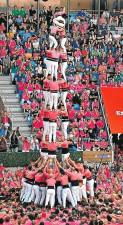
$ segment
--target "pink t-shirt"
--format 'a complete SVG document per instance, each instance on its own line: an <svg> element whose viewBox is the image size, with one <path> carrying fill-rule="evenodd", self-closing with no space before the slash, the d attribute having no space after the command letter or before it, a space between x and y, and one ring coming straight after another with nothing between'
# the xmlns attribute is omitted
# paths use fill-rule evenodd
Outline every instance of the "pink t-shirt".
<svg viewBox="0 0 123 225"><path fill-rule="evenodd" d="M23 151L25 152L29 152L30 150L30 144L29 140L24 140L23 143Z"/></svg>
<svg viewBox="0 0 123 225"><path fill-rule="evenodd" d="M23 225L32 225L32 224L31 220L27 220L25 224Z"/></svg>
<svg viewBox="0 0 123 225"><path fill-rule="evenodd" d="M97 127L100 129L104 127L104 121L100 120L99 119L96 123Z"/></svg>

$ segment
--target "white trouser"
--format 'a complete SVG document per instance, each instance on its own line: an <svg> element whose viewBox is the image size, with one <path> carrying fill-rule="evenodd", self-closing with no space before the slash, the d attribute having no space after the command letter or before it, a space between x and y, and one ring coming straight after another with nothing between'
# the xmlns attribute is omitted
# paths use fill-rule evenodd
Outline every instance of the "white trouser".
<svg viewBox="0 0 123 225"><path fill-rule="evenodd" d="M49 106L50 100L50 92L48 91L43 91L43 93L45 101L45 109L48 104Z"/></svg>
<svg viewBox="0 0 123 225"><path fill-rule="evenodd" d="M67 64L68 66L67 62L62 62L61 65L61 72L64 78L65 81L66 79L66 74Z"/></svg>
<svg viewBox="0 0 123 225"><path fill-rule="evenodd" d="M35 185L33 185L32 188L31 194L28 200L28 202L34 202L35 200L36 195L35 194Z"/></svg>
<svg viewBox="0 0 123 225"><path fill-rule="evenodd" d="M67 110L66 103L67 93L69 92L65 91L63 92L61 92L61 100L65 108L65 110Z"/></svg>
<svg viewBox="0 0 123 225"><path fill-rule="evenodd" d="M67 38L62 38L60 42L61 47L63 48L64 52L66 52L66 49L65 44L67 40Z"/></svg>
<svg viewBox="0 0 123 225"><path fill-rule="evenodd" d="M34 204L39 204L41 196L40 187L38 185L34 185L32 189L33 196L32 194L31 198L32 197L31 201L34 201Z"/></svg>
<svg viewBox="0 0 123 225"><path fill-rule="evenodd" d="M62 130L65 140L67 140L67 135L68 137L67 133L67 129L69 124L69 121L65 121L67 122L62 122Z"/></svg>
<svg viewBox="0 0 123 225"><path fill-rule="evenodd" d="M26 189L26 185L25 178L22 178L22 187L20 196L20 200L23 201L23 197L25 193Z"/></svg>
<svg viewBox="0 0 123 225"><path fill-rule="evenodd" d="M56 158L56 154L51 153L53 154L48 154L48 157L55 159Z"/></svg>
<svg viewBox="0 0 123 225"><path fill-rule="evenodd" d="M58 43L55 37L51 35L49 35L49 38L50 48L55 48L56 49L58 45Z"/></svg>
<svg viewBox="0 0 123 225"><path fill-rule="evenodd" d="M46 160L47 160L48 156L48 152L46 152L46 153L41 151L41 150L40 148L40 153L42 157Z"/></svg>
<svg viewBox="0 0 123 225"><path fill-rule="evenodd" d="M55 77L57 81L58 66L58 62L46 59L45 61L47 69L46 74L46 78L48 74L51 74L52 78Z"/></svg>
<svg viewBox="0 0 123 225"><path fill-rule="evenodd" d="M57 189L57 196L58 202L61 206L62 204L62 186L58 186Z"/></svg>
<svg viewBox="0 0 123 225"><path fill-rule="evenodd" d="M45 57L44 62L46 65L46 79L49 73L50 75L51 73L51 69L52 61L48 60L47 60Z"/></svg>
<svg viewBox="0 0 123 225"><path fill-rule="evenodd" d="M53 138L53 142L56 142L56 137L57 123L55 122L50 122L49 125L49 141L51 144L52 140L52 136Z"/></svg>
<svg viewBox="0 0 123 225"><path fill-rule="evenodd" d="M40 203L41 195L40 187L37 185L35 185L35 199L34 204L39 204Z"/></svg>
<svg viewBox="0 0 123 225"><path fill-rule="evenodd" d="M45 141L45 136L49 134L49 121L43 121L44 128L43 135L43 141Z"/></svg>
<svg viewBox="0 0 123 225"><path fill-rule="evenodd" d="M51 74L52 78L55 77L57 81L58 68L58 62L52 61L51 68Z"/></svg>
<svg viewBox="0 0 123 225"><path fill-rule="evenodd" d="M76 205L78 204L76 203L80 201L79 194L79 186L73 186L72 185L71 190L75 204Z"/></svg>
<svg viewBox="0 0 123 225"><path fill-rule="evenodd" d="M45 200L46 194L46 187L40 187L41 194L40 205L42 206Z"/></svg>
<svg viewBox="0 0 123 225"><path fill-rule="evenodd" d="M83 197L85 199L86 199L87 202L87 196L86 185L83 185L79 187L79 196L81 201Z"/></svg>
<svg viewBox="0 0 123 225"><path fill-rule="evenodd" d="M87 185L89 189L89 193L91 197L94 197L94 179L89 180L87 181Z"/></svg>
<svg viewBox="0 0 123 225"><path fill-rule="evenodd" d="M46 161L48 157L48 153L42 152L40 148L40 153L42 157L43 157Z"/></svg>
<svg viewBox="0 0 123 225"><path fill-rule="evenodd" d="M75 207L75 203L71 192L70 188L63 188L62 193L63 207L66 208L66 200L68 199L72 205L72 207Z"/></svg>
<svg viewBox="0 0 123 225"><path fill-rule="evenodd" d="M25 183L25 188L24 188L20 198L22 202L24 201L27 194L28 186L26 182Z"/></svg>
<svg viewBox="0 0 123 225"><path fill-rule="evenodd" d="M47 204L50 203L51 208L53 208L55 204L55 189L47 189L46 196L45 207L49 205Z"/></svg>
<svg viewBox="0 0 123 225"><path fill-rule="evenodd" d="M26 191L25 195L24 202L28 202L26 203L30 202L30 198L32 191L32 189L33 185L26 183Z"/></svg>
<svg viewBox="0 0 123 225"><path fill-rule="evenodd" d="M57 110L58 100L59 93L52 93L51 91L50 96L50 110L54 109L53 108L53 106L55 110Z"/></svg>
<svg viewBox="0 0 123 225"><path fill-rule="evenodd" d="M71 153L66 153L68 154L62 154L62 161L63 163L65 159L69 158L70 154Z"/></svg>

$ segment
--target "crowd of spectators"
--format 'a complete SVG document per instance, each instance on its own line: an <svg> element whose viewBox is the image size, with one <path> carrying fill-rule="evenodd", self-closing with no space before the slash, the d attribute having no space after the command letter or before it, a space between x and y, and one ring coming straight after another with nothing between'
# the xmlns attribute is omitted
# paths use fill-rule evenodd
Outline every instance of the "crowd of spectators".
<svg viewBox="0 0 123 225"><path fill-rule="evenodd" d="M21 224L28 225L59 225L57 224L66 225L95 225L93 224L102 225L118 225L123 224L123 195L122 197L123 189L123 171L117 169L115 162L111 167L108 165L102 165L98 168L94 168L93 171L96 174L95 179L95 195L93 203L88 203L83 199L76 208L70 208L68 202L68 208L64 209L59 206L52 208L54 209L46 208L42 208L32 203L22 205L20 202L20 193L21 181L23 174L23 170L18 168L16 171L6 169L6 168L1 165L0 168L0 199L1 203L0 208L0 224L7 225L17 225ZM31 162L32 165L35 162Z"/></svg>
<svg viewBox="0 0 123 225"><path fill-rule="evenodd" d="M71 122L68 129L69 139L73 146L72 150L76 150L80 149L87 150L109 150L110 146L108 140L107 133L103 116L98 97L98 86L122 86L123 67L122 60L123 35L116 32L118 26L122 26L122 15L110 14L106 11L102 14L99 20L99 26L97 25L97 21L94 15L89 15L85 12L81 11L70 25L70 32L67 33L67 43L66 45L68 57L68 66L66 75L69 86L69 91L67 97L67 109L69 113L69 119ZM39 150L43 132L43 121L42 112L44 107L43 82L45 78L46 66L44 62L46 50L49 46L48 37L49 28L52 23L53 13L51 6L49 6L48 11L44 6L40 13L39 33L37 30L37 22L36 11L32 5L28 12L23 7L19 9L15 6L9 17L9 32L6 34L6 22L1 14L0 23L0 69L2 73L11 76L12 84L16 86L16 92L17 96L20 100L20 103L30 127L32 127L33 136L30 140L25 137L18 138L18 135L16 135L17 140L14 147L12 145L12 140L17 131L14 131L11 137L11 144L13 150L17 147L19 142L22 147L23 151L35 150L35 149ZM109 26L115 26L112 33L108 30ZM63 11L63 8L59 8L57 7L54 12ZM58 79L60 79L60 69L59 67L58 75ZM59 137L59 129L57 132L57 140ZM59 108L61 103L59 100Z"/></svg>
<svg viewBox="0 0 123 225"><path fill-rule="evenodd" d="M68 55L68 66L66 75L69 86L69 92L67 96L67 106L70 123L68 130L68 139L73 145L72 150L82 149L85 150L110 150L105 124L98 97L98 86L122 86L122 79L123 71L122 56L123 36L115 32L112 34L107 31L107 25L114 25L121 26L122 22L121 17L114 14L110 15L106 12L102 14L99 23L100 27L97 27L97 22L94 16L88 20L88 14L82 11L77 17L75 21L70 24L70 32L67 33L68 41L66 46ZM45 76L46 67L44 63L45 52L48 47L48 36L49 28L52 22L53 13L50 6L48 10L44 7L40 14L40 30L37 34L37 21L35 8L31 7L28 13L23 7L19 10L15 6L9 19L9 32L6 34L6 21L4 25L4 19L1 15L0 21L0 72L11 76L12 84L16 86L16 93L29 124L32 128L32 132L35 132L35 136L29 139L23 136L18 128L9 135L9 127L11 126L10 115L6 112L3 113L1 122L0 137L6 141L8 136L11 142L10 146L12 150L21 149L24 151L39 150L43 134L43 121L42 112L44 105L44 98L42 89ZM33 204L26 204L22 205L20 202L20 195L21 181L23 174L22 170L18 169L14 172L6 169L0 165L0 200L2 204L0 206L0 224L7 225L17 225L21 224L26 225L80 225L116 225L123 224L123 173L116 163L111 168L107 165L103 165L94 170L95 176L95 197L93 203L88 203L82 200L76 208L69 208L69 202L67 210L57 206L52 209L43 209ZM57 136L58 141L60 134L60 128L58 125ZM59 67L58 76L58 80L61 76ZM123 159L118 156L121 164ZM56 8L56 13L60 9Z"/></svg>

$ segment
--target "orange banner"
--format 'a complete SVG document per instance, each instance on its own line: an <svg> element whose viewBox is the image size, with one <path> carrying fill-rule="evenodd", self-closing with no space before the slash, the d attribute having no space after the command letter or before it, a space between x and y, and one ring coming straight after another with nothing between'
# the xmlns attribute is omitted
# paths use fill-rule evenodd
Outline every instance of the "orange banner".
<svg viewBox="0 0 123 225"><path fill-rule="evenodd" d="M102 87L101 90L102 95L105 109L106 115L110 128L112 134L123 133L123 88L111 87Z"/></svg>

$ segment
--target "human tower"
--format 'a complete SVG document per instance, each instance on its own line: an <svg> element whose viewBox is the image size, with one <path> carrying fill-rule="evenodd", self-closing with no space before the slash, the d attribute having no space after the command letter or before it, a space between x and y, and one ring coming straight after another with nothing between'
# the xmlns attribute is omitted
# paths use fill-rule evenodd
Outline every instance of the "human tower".
<svg viewBox="0 0 123 225"><path fill-rule="evenodd" d="M35 163L31 163L28 167L24 169L23 173L22 186L21 192L20 199L22 203L27 203L34 202L34 204L47 207L49 204L52 209L56 203L66 208L67 201L72 207L76 207L81 200L83 196L86 201L88 201L87 196L86 187L86 183L88 183L91 200L94 196L94 192L93 188L94 182L91 171L80 163L76 163L70 159L68 136L67 130L69 123L67 108L66 103L66 99L69 87L67 83L66 75L67 63L67 53L65 45L67 39L65 29L65 20L62 14L58 15L54 15L53 24L50 28L49 41L49 48L46 52L46 57L44 61L47 67L46 72L45 79L43 85L43 92L45 103L45 108L43 114L44 131L43 132L43 139L41 143L41 156ZM61 126L62 136L60 142L57 141L57 129L60 122L59 128ZM62 155L62 160L63 161L59 162L56 157L57 152L60 148ZM58 101L60 106L58 108Z"/></svg>

